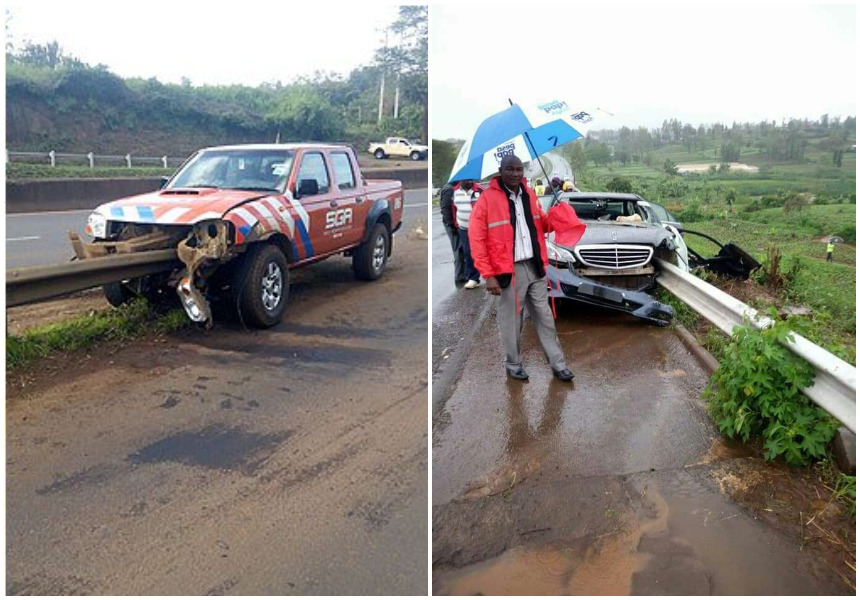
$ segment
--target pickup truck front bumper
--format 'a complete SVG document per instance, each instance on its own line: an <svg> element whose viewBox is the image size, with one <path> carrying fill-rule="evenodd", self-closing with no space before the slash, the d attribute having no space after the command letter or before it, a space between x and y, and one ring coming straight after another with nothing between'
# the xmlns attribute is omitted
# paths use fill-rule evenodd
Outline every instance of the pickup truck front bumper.
<svg viewBox="0 0 860 600"><path fill-rule="evenodd" d="M569 299L589 304L626 312L660 326L668 326L676 313L671 306L659 302L643 291L629 290L606 285L580 276L569 270L549 265L546 270L549 287L548 293L550 297Z"/></svg>

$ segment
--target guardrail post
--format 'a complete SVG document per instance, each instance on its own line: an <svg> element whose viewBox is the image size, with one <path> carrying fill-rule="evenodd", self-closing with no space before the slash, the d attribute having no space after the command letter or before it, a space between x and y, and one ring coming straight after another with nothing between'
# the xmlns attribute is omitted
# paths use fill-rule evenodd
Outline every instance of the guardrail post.
<svg viewBox="0 0 860 600"><path fill-rule="evenodd" d="M48 154L50 159L51 166L54 167L56 166L56 156L55 151L51 150Z"/></svg>
<svg viewBox="0 0 860 600"><path fill-rule="evenodd" d="M128 153L125 157L126 159L127 167L130 168L132 167L131 155L129 154Z"/></svg>
<svg viewBox="0 0 860 600"><path fill-rule="evenodd" d="M90 169L94 169L94 153L90 151L87 155L88 160Z"/></svg>
<svg viewBox="0 0 860 600"><path fill-rule="evenodd" d="M161 156L162 163L164 168L167 169L168 167L167 162L167 158L168 157L164 156L162 158Z"/></svg>

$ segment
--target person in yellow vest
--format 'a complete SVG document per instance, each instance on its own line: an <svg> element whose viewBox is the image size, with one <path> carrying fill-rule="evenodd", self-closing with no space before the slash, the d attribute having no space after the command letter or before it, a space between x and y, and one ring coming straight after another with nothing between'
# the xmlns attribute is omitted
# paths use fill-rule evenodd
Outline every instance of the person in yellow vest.
<svg viewBox="0 0 860 600"><path fill-rule="evenodd" d="M545 187L543 183L541 178L537 178L535 182L534 190L538 196L543 196L545 192Z"/></svg>
<svg viewBox="0 0 860 600"><path fill-rule="evenodd" d="M835 245L832 241L828 241L827 246L827 254L826 261L828 262L832 262L833 260L833 253L835 249Z"/></svg>

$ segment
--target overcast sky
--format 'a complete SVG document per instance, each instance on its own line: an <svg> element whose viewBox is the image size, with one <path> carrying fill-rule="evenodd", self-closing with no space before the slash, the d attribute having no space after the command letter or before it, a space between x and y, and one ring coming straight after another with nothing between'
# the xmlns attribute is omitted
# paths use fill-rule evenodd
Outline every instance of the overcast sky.
<svg viewBox="0 0 860 600"><path fill-rule="evenodd" d="M242 2L165 1L161 0L106 2L79 0L67 2L38 0L7 0L5 4L12 19L6 28L19 48L26 40L43 43L56 39L65 52L93 65L103 63L121 77L156 77L163 82L179 83L186 76L195 84L241 84L255 86L264 82L290 82L297 76L310 74L316 70L346 74L357 66L370 63L384 35L376 29L385 29L397 17L397 7L358 4L336 5L322 3L249 0Z"/></svg>
<svg viewBox="0 0 860 600"><path fill-rule="evenodd" d="M505 109L509 97L515 102L563 100L576 109L598 107L615 114L596 128L659 127L664 119L676 118L694 125L716 122L775 120L791 117L818 119L822 114L856 116L856 9L854 5L706 4L664 6L602 5L542 6L523 2L520 7L434 6L431 12L431 127L433 139L466 138L486 116Z"/></svg>

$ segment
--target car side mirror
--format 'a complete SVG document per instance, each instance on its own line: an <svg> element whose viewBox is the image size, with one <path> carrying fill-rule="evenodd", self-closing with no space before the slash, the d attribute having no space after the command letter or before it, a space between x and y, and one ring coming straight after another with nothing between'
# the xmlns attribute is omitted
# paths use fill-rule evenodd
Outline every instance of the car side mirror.
<svg viewBox="0 0 860 600"><path fill-rule="evenodd" d="M301 179L299 182L298 189L296 193L296 198L307 196L317 195L319 192L319 187L316 179Z"/></svg>
<svg viewBox="0 0 860 600"><path fill-rule="evenodd" d="M164 189L170 178L166 176L162 176L160 179L160 184L158 189Z"/></svg>

